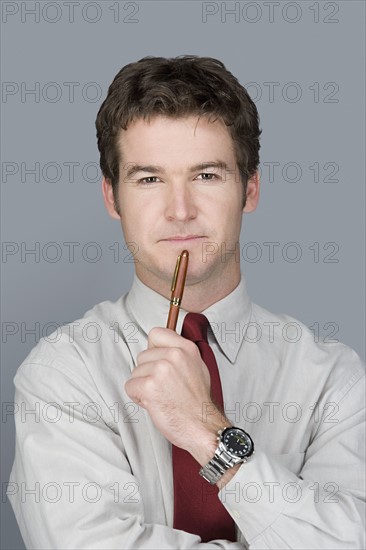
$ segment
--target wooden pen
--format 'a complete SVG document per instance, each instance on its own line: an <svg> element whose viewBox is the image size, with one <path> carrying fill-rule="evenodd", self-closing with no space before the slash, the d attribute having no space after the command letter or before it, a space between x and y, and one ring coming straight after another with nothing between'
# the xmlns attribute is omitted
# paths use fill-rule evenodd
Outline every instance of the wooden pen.
<svg viewBox="0 0 366 550"><path fill-rule="evenodd" d="M189 254L187 250L184 250L178 257L173 277L171 289L172 294L171 295L170 306L167 323L167 328L175 331L180 307L183 295L187 271L188 266Z"/></svg>

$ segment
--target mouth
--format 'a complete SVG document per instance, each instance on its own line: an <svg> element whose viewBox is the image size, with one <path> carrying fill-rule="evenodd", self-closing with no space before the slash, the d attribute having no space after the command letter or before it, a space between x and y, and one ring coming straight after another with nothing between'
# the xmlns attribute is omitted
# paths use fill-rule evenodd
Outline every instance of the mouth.
<svg viewBox="0 0 366 550"><path fill-rule="evenodd" d="M166 242L180 242L178 243L197 241L201 239L207 238L206 236L194 235L188 235L184 236L173 236L163 239L159 241Z"/></svg>

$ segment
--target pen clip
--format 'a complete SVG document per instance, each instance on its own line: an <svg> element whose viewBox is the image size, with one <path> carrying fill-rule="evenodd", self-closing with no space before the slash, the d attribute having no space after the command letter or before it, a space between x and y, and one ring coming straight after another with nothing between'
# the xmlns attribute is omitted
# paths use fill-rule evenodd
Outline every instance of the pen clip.
<svg viewBox="0 0 366 550"><path fill-rule="evenodd" d="M171 292L173 292L175 291L177 276L181 259L181 255L179 255L177 259L175 270L174 272L172 281Z"/></svg>

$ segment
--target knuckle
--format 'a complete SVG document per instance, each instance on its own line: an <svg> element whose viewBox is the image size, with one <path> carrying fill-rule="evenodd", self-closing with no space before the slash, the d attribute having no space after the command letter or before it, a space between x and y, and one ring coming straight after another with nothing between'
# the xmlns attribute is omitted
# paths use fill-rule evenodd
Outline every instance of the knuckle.
<svg viewBox="0 0 366 550"><path fill-rule="evenodd" d="M198 353L199 355L199 351L197 346L193 341L189 340L187 340L185 344L186 351L193 355Z"/></svg>
<svg viewBox="0 0 366 550"><path fill-rule="evenodd" d="M170 376L171 374L171 364L170 360L162 359L158 364L156 369L155 370L156 375L159 379L159 380L163 379L163 380Z"/></svg>
<svg viewBox="0 0 366 550"><path fill-rule="evenodd" d="M197 360L201 357L198 347L195 343L189 340L187 340L184 344L184 349L186 353L194 359Z"/></svg>
<svg viewBox="0 0 366 550"><path fill-rule="evenodd" d="M142 392L145 396L148 395L149 395L155 391L155 388L156 384L154 378L155 377L148 376L150 377L146 377L142 384L143 388L143 392Z"/></svg>
<svg viewBox="0 0 366 550"><path fill-rule="evenodd" d="M137 396L135 380L131 378L126 382L124 387L125 391L129 397L133 400L138 397Z"/></svg>
<svg viewBox="0 0 366 550"><path fill-rule="evenodd" d="M150 331L148 335L149 340L150 339L153 339L157 337L158 337L162 330L162 328L160 327L153 327Z"/></svg>
<svg viewBox="0 0 366 550"><path fill-rule="evenodd" d="M183 355L184 357L183 351L179 348L170 348L167 354L168 359L173 363L180 362L183 360Z"/></svg>

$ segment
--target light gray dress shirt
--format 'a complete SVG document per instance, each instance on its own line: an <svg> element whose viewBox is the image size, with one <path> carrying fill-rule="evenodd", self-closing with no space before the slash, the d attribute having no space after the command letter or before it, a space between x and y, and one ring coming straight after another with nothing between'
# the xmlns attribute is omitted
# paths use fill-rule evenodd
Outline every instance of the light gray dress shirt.
<svg viewBox="0 0 366 550"><path fill-rule="evenodd" d="M131 291L114 303L107 301L96 306L79 319L40 341L19 368L15 378L16 394L16 452L8 493L27 548L42 549L176 549L180 548L323 549L365 549L364 530L364 368L356 353L341 343L316 343L312 331L287 315L275 315L252 303L247 295L244 278L232 293L204 311L211 325L210 342L216 356L221 377L226 415L233 424L246 430L254 440L256 453L218 494L237 525L238 543L223 540L201 543L199 537L173 528L173 499L171 445L155 427L146 411L131 401L124 390L124 383L130 376L138 353L146 348L148 332L155 326L165 326L170 302L144 285L136 276ZM177 328L179 334L186 311L181 310ZM203 403L203 415L210 415L210 408Z"/></svg>

